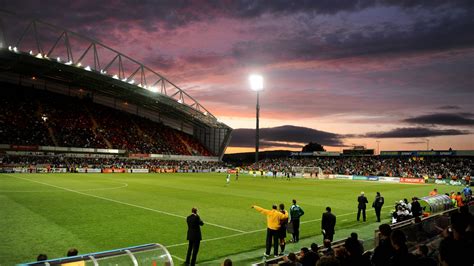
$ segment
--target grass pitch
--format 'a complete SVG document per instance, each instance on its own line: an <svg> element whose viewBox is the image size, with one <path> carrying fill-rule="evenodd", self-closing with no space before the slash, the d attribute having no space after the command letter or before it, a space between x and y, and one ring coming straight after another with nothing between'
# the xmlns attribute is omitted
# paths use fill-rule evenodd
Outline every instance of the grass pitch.
<svg viewBox="0 0 474 266"><path fill-rule="evenodd" d="M250 208L253 203L268 209L274 203L284 202L288 210L294 197L305 211L300 229L302 242L288 247L289 252L313 242L321 244L320 219L326 206L331 206L337 217L335 240L345 238L352 231L357 231L363 240L373 238L373 229L377 227L374 211L370 207L376 191L381 191L386 203L382 214L388 222L388 212L397 199L427 196L433 185L411 185L374 182L333 180L277 179L240 175L238 182L233 175L230 185L226 185L225 174L187 174L0 174L0 265L34 261L39 253L45 253L50 258L64 257L69 248L74 247L82 254L150 243L161 243L167 247L178 265L185 257L187 245L185 217L190 214L191 207L196 206L205 224L202 228L203 240L198 257L198 264L217 264L226 257L230 257L239 265L260 259L264 249L266 220L263 215ZM367 223L356 222L357 197L361 191L365 192L369 200ZM446 192L451 188L439 187L440 192Z"/></svg>

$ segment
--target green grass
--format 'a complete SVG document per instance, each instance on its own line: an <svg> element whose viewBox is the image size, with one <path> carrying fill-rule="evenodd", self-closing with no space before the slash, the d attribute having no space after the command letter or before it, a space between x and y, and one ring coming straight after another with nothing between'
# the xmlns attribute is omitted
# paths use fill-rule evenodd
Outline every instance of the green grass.
<svg viewBox="0 0 474 266"><path fill-rule="evenodd" d="M188 215L192 207L196 205L205 224L202 229L204 239L197 259L200 264L216 264L228 257L241 264L260 259L264 245L266 220L263 215L250 208L253 203L268 209L274 203L284 202L288 209L291 201L294 197L305 211L301 227L301 243L289 246L290 252L313 242L321 243L320 228L320 217L326 206L331 206L338 219L335 239L345 238L353 230L366 239L372 238L377 225L373 208L368 208L368 223L356 222L357 197L361 191L365 191L370 205L377 191L381 192L387 202L383 214L388 221L388 211L397 199L426 196L434 185L410 185L355 181L329 180L278 179L264 178L241 175L238 182L233 181L226 187L224 174L12 174L0 174L0 265L34 261L39 253L47 253L49 258L63 257L69 248L75 247L83 254L149 243L160 243L167 246L177 264L186 254L186 223L184 217ZM441 193L450 188L438 186Z"/></svg>

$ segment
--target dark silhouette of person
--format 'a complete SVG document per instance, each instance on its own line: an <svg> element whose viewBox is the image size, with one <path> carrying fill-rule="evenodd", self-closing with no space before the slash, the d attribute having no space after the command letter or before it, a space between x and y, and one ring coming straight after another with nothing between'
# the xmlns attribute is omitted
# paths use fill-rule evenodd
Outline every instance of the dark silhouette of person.
<svg viewBox="0 0 474 266"><path fill-rule="evenodd" d="M290 223L291 223L293 227L293 231L292 236L293 234L292 242L296 243L300 240L299 239L300 217L304 215L304 211L303 210L300 206L296 204L296 200L294 198L292 201L293 204L290 208Z"/></svg>
<svg viewBox="0 0 474 266"><path fill-rule="evenodd" d="M416 197L414 197L412 198L411 209L413 217L420 217L422 214L423 210L420 203L418 202L418 198Z"/></svg>
<svg viewBox="0 0 474 266"><path fill-rule="evenodd" d="M200 243L202 239L201 231L200 226L203 226L204 224L197 213L197 208L192 208L192 213L187 218L188 231L187 232L187 239L189 242L185 264L193 266L196 264L196 260L199 249ZM190 262L191 253L193 255Z"/></svg>
<svg viewBox="0 0 474 266"><path fill-rule="evenodd" d="M366 220L366 205L368 202L367 198L365 197L364 192L361 192L361 194L358 198L358 206L357 221L361 220L360 219L360 215L362 211L363 219L364 223Z"/></svg>
<svg viewBox="0 0 474 266"><path fill-rule="evenodd" d="M375 210L376 218L377 218L377 222L379 222L381 221L380 218L382 206L384 205L384 197L381 196L380 192L376 192L376 196L374 201L372 205L372 206ZM364 222L365 220L365 215L364 217Z"/></svg>
<svg viewBox="0 0 474 266"><path fill-rule="evenodd" d="M43 261L48 260L48 258L46 254L39 254L37 257L37 261Z"/></svg>
<svg viewBox="0 0 474 266"><path fill-rule="evenodd" d="M328 239L332 242L333 241L333 237L335 233L336 217L333 213L332 215L331 209L330 207L326 207L326 212L322 214L321 228L322 230L323 236L323 240Z"/></svg>
<svg viewBox="0 0 474 266"><path fill-rule="evenodd" d="M392 232L390 225L386 224L381 224L379 227L379 241L378 245L374 250L374 252L372 258L372 264L376 266L383 266L388 265L390 259L393 255L395 251L394 250L391 244L390 237L390 236Z"/></svg>
<svg viewBox="0 0 474 266"><path fill-rule="evenodd" d="M78 250L76 248L73 248L69 249L67 253L67 257L77 256L78 254Z"/></svg>

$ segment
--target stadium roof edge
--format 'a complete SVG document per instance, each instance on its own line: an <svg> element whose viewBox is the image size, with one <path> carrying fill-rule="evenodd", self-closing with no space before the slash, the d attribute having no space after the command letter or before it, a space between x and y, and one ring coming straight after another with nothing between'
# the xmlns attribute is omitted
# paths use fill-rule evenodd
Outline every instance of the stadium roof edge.
<svg viewBox="0 0 474 266"><path fill-rule="evenodd" d="M149 67L128 56L89 37L37 19L30 19L19 16L9 11L0 9L0 13L6 14L7 16L24 19L28 20L28 25L14 45L8 45L6 38L6 30L0 26L0 43L6 44L11 52L20 53L29 53L21 48L22 43L29 30L34 31L33 37L36 41L36 48L34 53L32 49L29 54L36 58L45 59L49 61L56 62L50 58L57 57L57 63L76 67L85 71L94 72L98 75L106 76L110 78L117 79L117 83L125 83L120 87L131 86L136 87L136 90L130 90L131 93L136 93L146 97L151 97L151 91L160 90L160 93L155 93L160 97L164 96L175 101L178 105L181 111L188 109L194 110L195 118L205 121L216 120L211 124L221 124L221 126L230 127L218 121L209 111L190 95L166 78ZM39 26L45 26L58 32L58 37L54 45L46 53L44 47L38 35ZM85 49L80 49L82 54L78 59L74 60L73 52L78 47L71 47L69 40L73 35L88 42ZM114 53L113 60L108 62L105 68L101 68L100 61L100 55L98 47ZM66 45L66 54L62 58L67 58L67 61L61 61L58 54L57 43L64 38ZM117 64L119 75L111 75L106 72L113 64ZM93 64L88 64L81 62L88 54L93 56ZM138 73L140 77L140 81L136 86L134 78ZM124 67L124 61L132 62L133 66ZM6 16L0 17L0 25L5 20ZM148 83L150 80L155 82Z"/></svg>

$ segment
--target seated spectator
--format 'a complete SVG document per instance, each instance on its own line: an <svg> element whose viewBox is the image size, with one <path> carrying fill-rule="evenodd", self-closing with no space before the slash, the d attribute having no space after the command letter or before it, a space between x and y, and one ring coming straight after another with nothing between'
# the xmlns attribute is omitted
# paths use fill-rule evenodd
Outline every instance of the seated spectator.
<svg viewBox="0 0 474 266"><path fill-rule="evenodd" d="M332 249L331 242L329 239L325 239L323 243L325 249L323 251L323 255L326 256L334 256L334 250Z"/></svg>
<svg viewBox="0 0 474 266"><path fill-rule="evenodd" d="M424 245L418 245L415 255L417 256L416 259L416 264L419 266L436 266L437 264L436 260L431 257L428 255L429 251L428 246Z"/></svg>
<svg viewBox="0 0 474 266"><path fill-rule="evenodd" d="M302 247L300 253L299 262L304 266L310 266L308 265L314 266L319 258L319 256L315 253L311 251L306 247Z"/></svg>
<svg viewBox="0 0 474 266"><path fill-rule="evenodd" d="M292 252L291 251L288 255L288 256L283 257L284 262L279 264L279 265L292 266L299 266L303 265L299 262L297 260L296 254Z"/></svg>
<svg viewBox="0 0 474 266"><path fill-rule="evenodd" d="M76 248L73 248L69 249L67 253L67 257L77 256L78 254L78 250Z"/></svg>
<svg viewBox="0 0 474 266"><path fill-rule="evenodd" d="M43 261L48 260L48 258L46 254L39 254L37 257L37 261Z"/></svg>
<svg viewBox="0 0 474 266"><path fill-rule="evenodd" d="M360 248L363 254L364 250L363 241L359 239L358 238L358 234L356 232L352 232L350 238L354 239L356 241L360 244Z"/></svg>
<svg viewBox="0 0 474 266"><path fill-rule="evenodd" d="M406 237L404 233L400 230L395 230L391 232L390 238L391 244L394 251L392 256L389 261L388 265L400 265L407 266L416 265L416 258L412 254L408 252L408 248L406 244Z"/></svg>
<svg viewBox="0 0 474 266"><path fill-rule="evenodd" d="M388 265L388 263L390 259L393 255L394 254L394 250L391 244L390 240L390 236L392 231L390 225L386 224L383 224L379 226L379 241L378 245L374 250L373 256L372 257L372 261L373 265L378 266L383 266Z"/></svg>
<svg viewBox="0 0 474 266"><path fill-rule="evenodd" d="M227 258L227 260L226 258L222 264L222 266L232 266L233 264L231 259Z"/></svg>
<svg viewBox="0 0 474 266"><path fill-rule="evenodd" d="M316 266L341 266L341 262L340 264L339 260L332 256L323 256L316 264Z"/></svg>
<svg viewBox="0 0 474 266"><path fill-rule="evenodd" d="M365 266L369 266L371 265L370 261L367 257L363 257L362 255L363 253L361 245L359 241L355 238L349 237L345 242L344 246L347 252L347 256L344 262L341 263L344 265L352 265Z"/></svg>

